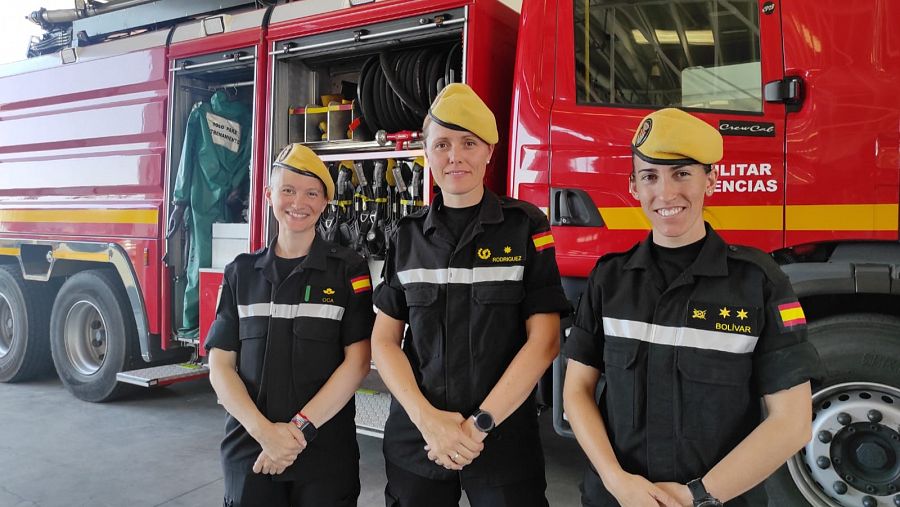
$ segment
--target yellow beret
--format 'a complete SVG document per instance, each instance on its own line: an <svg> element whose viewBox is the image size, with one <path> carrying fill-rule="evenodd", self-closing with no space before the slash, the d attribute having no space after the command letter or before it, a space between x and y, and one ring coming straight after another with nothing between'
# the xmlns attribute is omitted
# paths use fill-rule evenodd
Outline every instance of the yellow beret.
<svg viewBox="0 0 900 507"><path fill-rule="evenodd" d="M468 131L480 138L490 145L498 143L499 137L496 121L492 112L476 93L467 85L460 83L453 83L448 85L440 92L431 106L429 114L433 121L447 128L455 130Z"/></svg>
<svg viewBox="0 0 900 507"><path fill-rule="evenodd" d="M293 143L286 146L281 152L276 159L274 165L302 175L315 177L322 181L325 187L328 200L333 200L335 191L334 182L327 168L315 153L307 147L298 143Z"/></svg>
<svg viewBox="0 0 900 507"><path fill-rule="evenodd" d="M675 108L666 108L651 113L643 119L632 140L632 152L649 163L671 165L699 163L708 165L720 161L723 155L723 139L718 130L697 117Z"/></svg>

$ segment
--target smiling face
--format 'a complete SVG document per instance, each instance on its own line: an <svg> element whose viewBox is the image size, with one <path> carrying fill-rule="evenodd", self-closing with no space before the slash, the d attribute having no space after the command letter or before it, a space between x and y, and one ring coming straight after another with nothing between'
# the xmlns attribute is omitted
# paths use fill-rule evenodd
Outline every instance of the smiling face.
<svg viewBox="0 0 900 507"><path fill-rule="evenodd" d="M495 148L470 132L450 129L431 121L426 127L425 157L428 163L434 181L441 189L445 205L452 207L463 207L474 206L480 202L483 194L483 180L487 165Z"/></svg>
<svg viewBox="0 0 900 507"><path fill-rule="evenodd" d="M327 205L327 200L324 185L320 180L312 176L302 175L286 169L276 167L272 172L270 183L265 192L266 199L272 209L279 226L280 234L306 233L314 230L315 225Z"/></svg>
<svg viewBox="0 0 900 507"><path fill-rule="evenodd" d="M706 172L702 164L680 165L665 165L649 163L634 155L633 159L634 171L629 182L629 189L632 195L640 201L642 209L652 224L654 243L671 248L684 246L700 240L705 236L705 228L702 214L705 195L712 195L717 177L716 171Z"/></svg>

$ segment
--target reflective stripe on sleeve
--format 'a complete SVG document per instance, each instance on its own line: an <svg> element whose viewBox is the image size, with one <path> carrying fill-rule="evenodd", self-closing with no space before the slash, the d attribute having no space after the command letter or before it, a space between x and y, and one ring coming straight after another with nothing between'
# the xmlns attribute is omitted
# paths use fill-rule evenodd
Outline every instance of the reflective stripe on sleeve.
<svg viewBox="0 0 900 507"><path fill-rule="evenodd" d="M327 319L341 321L345 308L334 305L304 303L292 305L282 304L258 303L250 305L238 305L238 312L239 318L256 317L269 317L289 319L300 317L306 317Z"/></svg>
<svg viewBox="0 0 900 507"><path fill-rule="evenodd" d="M460 284L468 284L488 282L513 281L521 281L524 276L524 266L510 266L463 268L429 269L420 268L402 271L397 273L397 277L403 285L414 283L443 284L453 283Z"/></svg>
<svg viewBox="0 0 900 507"><path fill-rule="evenodd" d="M632 339L662 345L679 346L741 354L753 352L757 343L758 337L741 334L681 327L664 326L637 321L603 317L603 323L604 335Z"/></svg>

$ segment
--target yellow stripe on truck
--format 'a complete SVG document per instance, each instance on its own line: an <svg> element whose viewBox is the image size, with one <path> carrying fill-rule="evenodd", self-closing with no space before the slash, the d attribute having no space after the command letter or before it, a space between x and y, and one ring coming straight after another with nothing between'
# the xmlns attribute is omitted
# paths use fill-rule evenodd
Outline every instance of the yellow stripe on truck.
<svg viewBox="0 0 900 507"><path fill-rule="evenodd" d="M704 219L710 223L715 229L730 230L782 230L782 208L778 206L707 206L704 211ZM618 208L597 208L607 228L613 230L649 230L652 226L640 207Z"/></svg>
<svg viewBox="0 0 900 507"><path fill-rule="evenodd" d="M811 231L824 230L847 231L898 231L898 204L856 204L854 205L800 205L788 206L786 211L787 229L795 231Z"/></svg>
<svg viewBox="0 0 900 507"><path fill-rule="evenodd" d="M57 250L53 252L53 257L57 259L102 262L110 262L110 255L106 252L78 252Z"/></svg>
<svg viewBox="0 0 900 507"><path fill-rule="evenodd" d="M898 204L860 204L858 205L789 205L785 212L781 206L707 206L704 211L704 218L716 229L724 230L807 231L833 230L838 231L898 231ZM612 230L648 230L652 227L640 207L617 207L615 208L597 208L606 226ZM786 213L786 227L783 221L782 213Z"/></svg>
<svg viewBox="0 0 900 507"><path fill-rule="evenodd" d="M7 222L15 222L74 223L114 223L137 224L158 224L158 212L154 209L48 209L1 209L0 214L0 221Z"/></svg>

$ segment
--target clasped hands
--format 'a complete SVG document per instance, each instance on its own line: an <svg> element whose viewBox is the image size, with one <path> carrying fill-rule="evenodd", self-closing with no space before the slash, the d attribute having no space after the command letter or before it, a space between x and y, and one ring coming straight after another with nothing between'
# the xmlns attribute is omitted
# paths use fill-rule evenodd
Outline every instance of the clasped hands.
<svg viewBox="0 0 900 507"><path fill-rule="evenodd" d="M292 423L279 423L271 424L262 434L258 440L262 447L262 451L256 460L252 469L254 473L276 475L280 474L295 461L298 456L306 447L307 443L301 431Z"/></svg>
<svg viewBox="0 0 900 507"><path fill-rule="evenodd" d="M466 466L472 463L480 454L484 447L483 441L487 435L475 428L471 418L467 419L457 412L449 412L435 409L422 417L419 428L426 442L424 449L427 453L428 459L449 470L461 470Z"/></svg>

